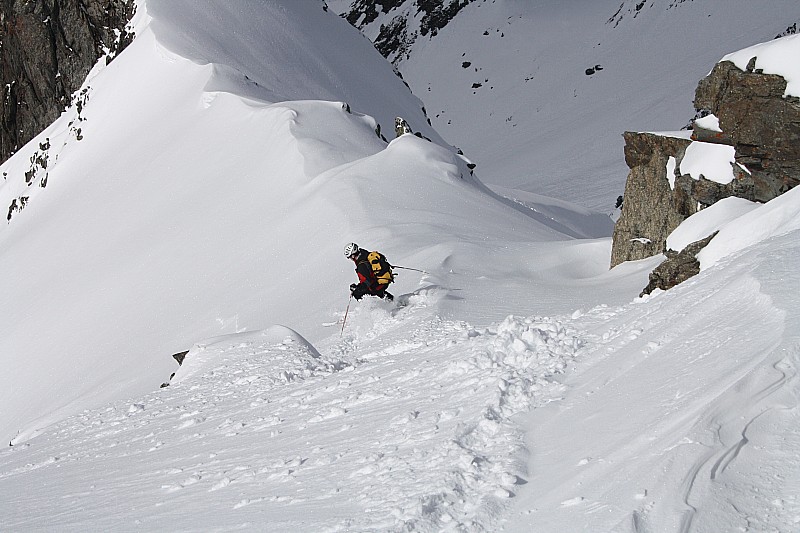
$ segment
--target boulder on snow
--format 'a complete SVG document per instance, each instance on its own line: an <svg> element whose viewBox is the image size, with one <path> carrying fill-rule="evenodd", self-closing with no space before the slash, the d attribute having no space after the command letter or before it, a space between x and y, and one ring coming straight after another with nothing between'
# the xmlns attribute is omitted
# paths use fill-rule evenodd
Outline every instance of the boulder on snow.
<svg viewBox="0 0 800 533"><path fill-rule="evenodd" d="M715 231L712 235L690 244L678 253L670 249L665 252L667 259L652 271L649 276L649 283L639 296L652 293L655 289L667 290L700 273L700 262L695 256L719 233Z"/></svg>

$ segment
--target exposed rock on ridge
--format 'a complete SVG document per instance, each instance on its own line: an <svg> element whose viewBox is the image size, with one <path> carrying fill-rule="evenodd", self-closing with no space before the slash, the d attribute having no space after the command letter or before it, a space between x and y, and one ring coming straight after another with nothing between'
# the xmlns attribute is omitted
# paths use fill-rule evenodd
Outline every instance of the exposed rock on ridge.
<svg viewBox="0 0 800 533"><path fill-rule="evenodd" d="M133 36L125 27L135 11L134 0L0 0L0 62L0 83L3 87L2 108L0 115L0 162L4 161L57 118L64 108L71 104L71 95L77 91L98 59L105 54L111 60L132 41Z"/></svg>

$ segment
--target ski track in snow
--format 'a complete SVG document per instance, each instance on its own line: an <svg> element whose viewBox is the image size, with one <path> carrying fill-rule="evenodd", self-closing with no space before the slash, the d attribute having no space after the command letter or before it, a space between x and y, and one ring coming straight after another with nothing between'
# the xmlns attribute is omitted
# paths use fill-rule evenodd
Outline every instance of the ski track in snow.
<svg viewBox="0 0 800 533"><path fill-rule="evenodd" d="M43 530L56 523L64 529L150 527L168 522L190 529L247 527L268 522L273 530L359 531L412 530L416 531L481 530L489 526L527 478L523 430L513 420L514 415L559 398L563 388L553 376L565 372L584 344L564 320L511 317L485 330L436 316L433 290L400 297L401 306L368 299L351 308L345 331L319 346L319 354L293 339L260 341L258 334L233 335L196 346L184 362L183 370L191 367L193 355L204 362L203 370L145 397L86 412L54 425L42 436L0 453L0 491L11 496L2 506L3 522L12 530ZM231 511L201 524L183 512L184 505L206 498ZM92 502L115 491L132 506L98 514ZM12 490L23 475L27 486L42 485L35 495ZM79 479L91 461L93 479ZM371 452L364 452L365 434L372 442ZM120 484L116 471L130 472Z"/></svg>

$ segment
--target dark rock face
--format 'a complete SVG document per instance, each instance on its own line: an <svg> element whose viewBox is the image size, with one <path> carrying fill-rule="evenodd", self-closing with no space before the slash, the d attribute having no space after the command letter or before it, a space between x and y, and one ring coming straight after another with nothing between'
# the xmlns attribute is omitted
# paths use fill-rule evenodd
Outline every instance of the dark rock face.
<svg viewBox="0 0 800 533"><path fill-rule="evenodd" d="M380 31L373 44L378 51L385 57L395 63L403 59L409 57L410 50L416 38L416 33L409 33L407 21L405 17L398 15L387 24L380 25Z"/></svg>
<svg viewBox="0 0 800 533"><path fill-rule="evenodd" d="M465 7L476 0L355 0L351 5L350 11L342 15L351 24L361 30L374 23L381 14L389 14L393 9L398 12L389 22L381 24L373 43L381 54L395 64L407 58L413 44L419 36L434 36L442 29ZM417 29L417 24L416 19L420 21ZM403 6L407 7L401 12Z"/></svg>
<svg viewBox="0 0 800 533"><path fill-rule="evenodd" d="M753 200L764 202L769 201L800 183L800 98L784 96L787 81L781 76L764 74L752 68L756 61L751 59L749 71L742 71L729 61L718 63L709 75L699 82L695 95L695 108L711 111L719 119L720 127L736 150L736 161L750 171Z"/></svg>
<svg viewBox="0 0 800 533"><path fill-rule="evenodd" d="M95 62L108 51L109 61L132 41L133 35L125 29L136 8L133 0L0 0L0 62L0 85L3 89L0 123L0 161L4 161L58 117L63 110L71 104L71 95L78 90Z"/></svg>
<svg viewBox="0 0 800 533"><path fill-rule="evenodd" d="M671 156L678 166L691 140L672 137L665 137L649 133L625 132L624 137L626 142L625 151L626 162L630 169L623 197L622 211L613 233L611 267L625 261L642 259L662 253L667 237L683 220L695 212L696 204L688 200L680 189L672 190L667 174L667 166Z"/></svg>
<svg viewBox="0 0 800 533"><path fill-rule="evenodd" d="M362 28L374 22L380 13L387 13L403 4L404 0L356 0L351 5L351 11L345 15L345 19L352 25L357 27Z"/></svg>

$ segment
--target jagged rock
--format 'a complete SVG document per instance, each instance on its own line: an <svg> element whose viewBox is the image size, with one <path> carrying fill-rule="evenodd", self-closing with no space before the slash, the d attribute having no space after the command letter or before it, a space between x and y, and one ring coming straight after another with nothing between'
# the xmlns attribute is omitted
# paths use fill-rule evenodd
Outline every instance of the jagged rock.
<svg viewBox="0 0 800 533"><path fill-rule="evenodd" d="M733 142L725 132L716 131L703 128L696 123L692 124L692 139L704 142L733 146Z"/></svg>
<svg viewBox="0 0 800 533"><path fill-rule="evenodd" d="M182 366L182 363L186 356L189 352L189 350L185 351L173 354L172 357L178 362L179 366ZM168 381L161 384L159 388L164 388L170 386L171 380L175 375L174 371L170 376Z"/></svg>
<svg viewBox="0 0 800 533"><path fill-rule="evenodd" d="M2 38L0 49L0 85L3 89L2 115L0 119L0 161L4 161L57 118L70 103L71 95L78 90L97 60L110 50L109 58L113 58L132 41L133 35L126 30L126 25L133 15L135 4L133 0L2 0L0 4L0 34Z"/></svg>
<svg viewBox="0 0 800 533"><path fill-rule="evenodd" d="M715 231L712 235L688 245L680 253L669 249L665 253L668 258L652 271L649 276L649 283L639 296L652 293L655 289L667 290L698 274L700 270L700 263L695 256L719 233Z"/></svg>
<svg viewBox="0 0 800 533"><path fill-rule="evenodd" d="M704 178L694 179L688 175L682 175L676 176L675 186L676 190L675 197L680 212L692 214L725 198L735 196L754 201L752 177L737 167L734 171L734 180L728 184L721 184Z"/></svg>
<svg viewBox="0 0 800 533"><path fill-rule="evenodd" d="M766 202L789 190L800 183L800 98L784 96L787 83L783 76L764 74L755 69L755 57L749 63L747 71L742 71L730 61L724 61L717 64L709 75L698 83L695 95L695 108L709 110L717 117L726 142L734 146L736 153L736 161L749 171L749 175L739 177L751 182L753 201ZM696 132L698 139L702 132Z"/></svg>
<svg viewBox="0 0 800 533"><path fill-rule="evenodd" d="M671 188L667 173L668 161L671 156L679 163L691 141L687 139L662 136L650 133L626 132L623 136L625 140L625 160L630 169L624 192L621 215L614 228L611 267L625 261L643 259L663 252L666 238L683 220L695 212L695 206L684 198L683 191Z"/></svg>
<svg viewBox="0 0 800 533"><path fill-rule="evenodd" d="M440 0L354 0L350 6L350 10L342 15L351 24L366 33L378 34L372 42L378 51L395 65L407 58L413 44L419 37L434 36L442 29L464 8L476 0L451 0L447 2ZM371 24L377 24L376 19L381 15L388 15L393 11L397 13L387 22L381 24L377 31L365 31Z"/></svg>
<svg viewBox="0 0 800 533"><path fill-rule="evenodd" d="M382 24L378 35L373 42L376 49L385 57L393 62L393 64L397 64L404 59L408 59L411 48L417 37L416 32L409 32L407 19L401 15L396 16L386 25Z"/></svg>
<svg viewBox="0 0 800 533"><path fill-rule="evenodd" d="M401 117L396 117L395 122L395 127L396 137L399 137L405 134L414 132L412 130L406 121L406 120Z"/></svg>
<svg viewBox="0 0 800 533"><path fill-rule="evenodd" d="M371 23L378 17L380 8L380 13L386 13L402 4L404 0L354 0L350 7L351 11L344 17L351 25L362 28Z"/></svg>
<svg viewBox="0 0 800 533"><path fill-rule="evenodd" d="M189 352L189 350L185 351L183 351L172 355L173 358L178 362L179 366L183 364L182 363L185 357Z"/></svg>

